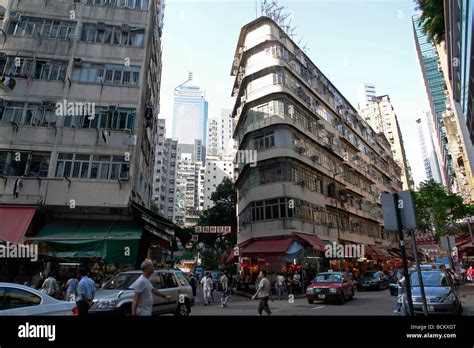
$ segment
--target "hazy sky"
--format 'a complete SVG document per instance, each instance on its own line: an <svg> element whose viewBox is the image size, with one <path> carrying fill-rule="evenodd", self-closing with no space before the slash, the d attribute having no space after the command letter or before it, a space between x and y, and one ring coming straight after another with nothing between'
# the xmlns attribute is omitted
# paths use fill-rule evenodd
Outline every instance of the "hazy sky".
<svg viewBox="0 0 474 348"><path fill-rule="evenodd" d="M375 84L377 95L389 95L397 113L403 136L408 159L416 183L426 179L418 141L415 120L421 116L421 110L428 110L428 102L415 49L411 18L414 13L413 0L282 0L279 3L291 11L296 31L308 48L307 54L348 100L356 107L356 93L359 83L370 82ZM256 18L255 0L168 0L166 4L163 40L163 71L161 93L161 118L167 118L167 135L171 136L172 109L174 88L187 79L189 69L193 70L195 83L205 91L209 106L209 117L218 116L222 108L233 108L234 99L230 97L233 81L230 72L234 52L241 27Z"/></svg>

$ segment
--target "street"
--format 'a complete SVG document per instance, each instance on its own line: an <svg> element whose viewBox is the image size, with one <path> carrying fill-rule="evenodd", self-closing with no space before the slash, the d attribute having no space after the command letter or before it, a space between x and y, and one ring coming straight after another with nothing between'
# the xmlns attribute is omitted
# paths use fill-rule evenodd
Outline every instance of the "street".
<svg viewBox="0 0 474 348"><path fill-rule="evenodd" d="M305 297L295 298L293 304L286 300L279 300L275 297L273 302L269 302L272 315L291 316L303 315L304 316L319 315L352 316L358 315L367 316L393 316L398 314L393 313L396 303L396 297L391 295L387 289L382 291L356 291L355 298L351 301L347 301L342 305L315 301L314 304L309 304ZM228 307L220 308L220 293L215 292L214 297L216 301L209 306L204 306L202 302L202 295L198 292L195 304L190 315L257 315L258 300L254 300L238 295L231 296L228 302ZM461 287L460 291L463 308L463 315L474 315L474 284Z"/></svg>

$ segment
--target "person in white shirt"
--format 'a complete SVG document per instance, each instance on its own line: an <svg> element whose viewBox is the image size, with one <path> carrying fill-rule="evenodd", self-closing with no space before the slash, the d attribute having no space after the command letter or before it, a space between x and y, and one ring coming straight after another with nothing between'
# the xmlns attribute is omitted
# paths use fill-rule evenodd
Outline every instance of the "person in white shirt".
<svg viewBox="0 0 474 348"><path fill-rule="evenodd" d="M258 277L260 281L257 292L252 296L252 300L259 298L260 300L258 308L258 313L261 317L263 310L269 315L271 315L271 311L268 304L268 301L271 296L271 292L270 281L266 277L266 270L261 270Z"/></svg>
<svg viewBox="0 0 474 348"><path fill-rule="evenodd" d="M212 278L210 274L210 272L206 272L204 277L202 278L200 283L201 283L203 290L203 295L204 305L210 305L211 292L212 292L213 285Z"/></svg>
<svg viewBox="0 0 474 348"><path fill-rule="evenodd" d="M168 302L172 298L162 293L158 290L153 288L153 286L149 278L154 272L154 266L152 260L146 259L141 265L141 269L143 273L136 281L133 286L134 293L135 293L132 304L132 316L152 316L153 300L153 295L160 296L168 300Z"/></svg>

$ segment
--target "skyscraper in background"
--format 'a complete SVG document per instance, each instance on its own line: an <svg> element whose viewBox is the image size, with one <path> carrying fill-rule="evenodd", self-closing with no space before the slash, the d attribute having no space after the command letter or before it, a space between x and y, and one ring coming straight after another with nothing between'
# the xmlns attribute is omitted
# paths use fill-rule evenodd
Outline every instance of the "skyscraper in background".
<svg viewBox="0 0 474 348"><path fill-rule="evenodd" d="M374 84L370 83L364 83L360 85L359 86L357 90L357 96L358 110L360 110L366 107L372 100L376 95L375 88Z"/></svg>
<svg viewBox="0 0 474 348"><path fill-rule="evenodd" d="M442 120L443 114L446 110L446 86L443 74L439 66L439 56L435 46L420 24L420 15L418 14L412 17L415 42L417 52L426 90L428 96L431 114L433 118L435 142L435 147L441 171L444 184L451 186L452 179L453 174L448 151L446 139L446 132L442 124Z"/></svg>
<svg viewBox="0 0 474 348"><path fill-rule="evenodd" d="M403 185L403 189L407 190L413 187L413 179L412 179L410 167L407 160L401 131L395 111L388 95L373 97L366 107L359 110L360 114L371 127L378 133L384 133L390 144L390 147L394 158L401 169L401 178Z"/></svg>
<svg viewBox="0 0 474 348"><path fill-rule="evenodd" d="M427 180L434 180L440 183L442 182L441 174L439 168L438 160L436 155L433 141L432 132L430 129L431 116L429 112L425 112L423 117L416 120L418 134L418 138L422 152L424 166Z"/></svg>
<svg viewBox="0 0 474 348"><path fill-rule="evenodd" d="M200 140L205 148L207 140L208 103L205 99L205 92L200 90L200 88L194 84L192 72L189 72L189 79L175 88L174 97L173 119L172 130L172 138L180 144L189 144L194 145L196 139Z"/></svg>

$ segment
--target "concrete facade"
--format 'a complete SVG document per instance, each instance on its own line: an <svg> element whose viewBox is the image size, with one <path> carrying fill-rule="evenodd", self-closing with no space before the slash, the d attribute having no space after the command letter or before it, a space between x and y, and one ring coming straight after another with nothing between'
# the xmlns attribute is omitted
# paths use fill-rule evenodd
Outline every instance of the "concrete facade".
<svg viewBox="0 0 474 348"><path fill-rule="evenodd" d="M266 17L260 17L242 28L235 53L231 74L235 79L233 94L236 98L233 115L238 121L234 137L239 145L239 150L256 150L258 159L256 166L252 167L250 163L237 163L238 175L236 183L238 191L238 244L253 238L276 237L299 232L318 235L324 240L341 240L386 246L396 246L396 236L381 229L383 223L379 197L381 192L401 191L401 170L392 157L389 143L382 132L378 134L359 116L357 112L332 84L275 22Z"/></svg>

